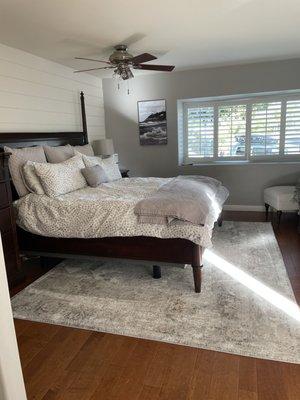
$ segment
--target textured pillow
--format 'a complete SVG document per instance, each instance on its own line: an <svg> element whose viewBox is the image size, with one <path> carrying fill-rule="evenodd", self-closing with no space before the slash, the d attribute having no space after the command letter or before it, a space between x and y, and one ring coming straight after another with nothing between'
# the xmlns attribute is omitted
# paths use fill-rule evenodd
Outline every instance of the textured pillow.
<svg viewBox="0 0 300 400"><path fill-rule="evenodd" d="M39 178L46 195L50 197L54 197L73 191L86 187L86 182L83 176L80 171L82 169L85 167L81 155L77 155L61 163L53 164L48 163L46 164L38 163L34 165L34 167L36 174Z"/></svg>
<svg viewBox="0 0 300 400"><path fill-rule="evenodd" d="M29 191L29 192L38 194L40 195L45 194L39 178L36 174L34 166L35 166L36 162L28 161L23 165L22 169L22 176L24 183L24 184Z"/></svg>
<svg viewBox="0 0 300 400"><path fill-rule="evenodd" d="M22 168L26 161L34 161L44 163L46 163L46 159L43 147L40 146L23 148L18 149L14 149L5 146L3 151L11 153L8 164L11 176L12 179L17 192L20 197L24 196L30 192L26 187L22 178Z"/></svg>
<svg viewBox="0 0 300 400"><path fill-rule="evenodd" d="M102 165L102 161L103 161L101 157L95 156L87 156L83 155L83 158L82 156L85 165L87 166L85 167L91 167L95 165Z"/></svg>
<svg viewBox="0 0 300 400"><path fill-rule="evenodd" d="M104 170L107 176L108 180L108 181L112 181L120 179L122 177L118 166L116 163L114 156L109 157L104 159L97 157L96 156L92 157L83 156L83 160L85 164L86 167L91 167L95 165L100 165Z"/></svg>
<svg viewBox="0 0 300 400"><path fill-rule="evenodd" d="M94 152L92 146L90 144L86 144L86 145L77 146L73 146L74 150L76 155L76 151L87 156L94 156Z"/></svg>
<svg viewBox="0 0 300 400"><path fill-rule="evenodd" d="M81 171L87 182L89 186L94 187L96 187L102 183L108 182L108 178L102 166L98 165L95 165L91 167L87 167L81 170Z"/></svg>
<svg viewBox="0 0 300 400"><path fill-rule="evenodd" d="M46 157L49 163L59 163L67 160L74 156L74 148L70 145L68 144L64 146L43 146Z"/></svg>

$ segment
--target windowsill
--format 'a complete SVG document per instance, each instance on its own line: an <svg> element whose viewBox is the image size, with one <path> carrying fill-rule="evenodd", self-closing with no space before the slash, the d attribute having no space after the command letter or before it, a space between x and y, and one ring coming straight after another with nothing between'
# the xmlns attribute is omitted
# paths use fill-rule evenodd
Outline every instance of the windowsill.
<svg viewBox="0 0 300 400"><path fill-rule="evenodd" d="M254 160L256 161L240 160L236 161L232 160L228 161L225 161L221 160L223 161L218 161L194 163L182 163L178 165L183 167L188 166L196 167L207 166L224 166L226 165L231 166L236 165L238 166L243 165L264 164L300 164L300 160L283 160L285 161L277 160L270 161L264 160Z"/></svg>

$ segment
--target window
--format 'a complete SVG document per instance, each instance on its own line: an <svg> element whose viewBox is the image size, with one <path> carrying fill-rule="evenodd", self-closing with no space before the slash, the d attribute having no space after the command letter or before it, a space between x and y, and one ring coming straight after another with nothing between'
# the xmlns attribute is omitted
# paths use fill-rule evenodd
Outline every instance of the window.
<svg viewBox="0 0 300 400"><path fill-rule="evenodd" d="M237 147L236 143L245 143L246 129L246 105L234 105L226 106L228 105L218 107L218 157L235 157L245 156L245 146L239 146Z"/></svg>
<svg viewBox="0 0 300 400"><path fill-rule="evenodd" d="M188 145L188 153L190 157L202 157L204 158L213 157L214 153L213 151L214 131L214 111L213 107L202 107L198 108L188 108L188 138L189 136Z"/></svg>
<svg viewBox="0 0 300 400"><path fill-rule="evenodd" d="M300 94L294 95L279 95L250 96L245 99L233 97L212 102L202 101L182 101L183 163L195 163L221 161L281 161L293 159L300 160Z"/></svg>
<svg viewBox="0 0 300 400"><path fill-rule="evenodd" d="M286 155L295 154L300 154L300 100L295 100L293 101L287 101L286 108L286 126L285 133L284 152Z"/></svg>
<svg viewBox="0 0 300 400"><path fill-rule="evenodd" d="M261 102L252 104L251 121L251 156L257 156L278 155L279 152L281 121L281 102Z"/></svg>

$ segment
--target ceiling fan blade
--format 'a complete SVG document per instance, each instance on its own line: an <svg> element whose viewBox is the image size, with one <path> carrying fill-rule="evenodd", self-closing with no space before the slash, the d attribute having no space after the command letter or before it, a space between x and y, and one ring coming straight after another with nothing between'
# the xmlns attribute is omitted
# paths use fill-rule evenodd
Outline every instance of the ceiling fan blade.
<svg viewBox="0 0 300 400"><path fill-rule="evenodd" d="M166 65L148 65L140 64L134 67L134 68L138 69L147 70L166 71L172 71L175 67L176 66Z"/></svg>
<svg viewBox="0 0 300 400"><path fill-rule="evenodd" d="M80 70L72 71L75 73L85 72L90 71L99 70L108 69L112 69L116 67L111 66L109 67L103 67L88 69Z"/></svg>
<svg viewBox="0 0 300 400"><path fill-rule="evenodd" d="M135 57L133 57L130 61L134 64L138 64L150 61L157 59L157 57L148 53L143 53L139 55Z"/></svg>
<svg viewBox="0 0 300 400"><path fill-rule="evenodd" d="M75 59L81 60L85 60L89 61L98 62L109 64L111 63L107 61L105 61L94 59L87 58L81 57L75 57Z"/></svg>

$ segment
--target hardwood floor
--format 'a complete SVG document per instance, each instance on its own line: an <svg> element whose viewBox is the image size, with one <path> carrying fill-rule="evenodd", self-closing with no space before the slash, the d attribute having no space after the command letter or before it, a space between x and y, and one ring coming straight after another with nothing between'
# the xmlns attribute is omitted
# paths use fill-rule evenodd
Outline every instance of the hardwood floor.
<svg viewBox="0 0 300 400"><path fill-rule="evenodd" d="M263 360L153 341L95 332L27 321L15 320L16 330L27 393L30 400L154 400L300 400L300 365ZM283 215L280 229L274 228L298 304L300 302L300 236L297 232L297 221L294 215ZM225 219L234 220L260 221L264 219L263 213L226 212ZM15 288L12 293L17 292L44 272L36 263L27 266L28 277L25 283Z"/></svg>

